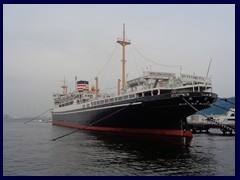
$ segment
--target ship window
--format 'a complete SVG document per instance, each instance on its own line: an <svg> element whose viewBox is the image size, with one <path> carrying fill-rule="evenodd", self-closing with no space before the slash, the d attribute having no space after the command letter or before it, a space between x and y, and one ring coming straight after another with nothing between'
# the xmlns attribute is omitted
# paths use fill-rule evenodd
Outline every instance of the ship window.
<svg viewBox="0 0 240 180"><path fill-rule="evenodd" d="M231 117L234 117L236 115L233 113L232 112Z"/></svg>
<svg viewBox="0 0 240 180"><path fill-rule="evenodd" d="M101 104L104 104L104 100L101 100Z"/></svg>
<svg viewBox="0 0 240 180"><path fill-rule="evenodd" d="M96 105L96 102L92 103L95 105Z"/></svg>
<svg viewBox="0 0 240 180"><path fill-rule="evenodd" d="M114 100L114 98L112 98L111 97L110 102L113 102Z"/></svg>
<svg viewBox="0 0 240 180"><path fill-rule="evenodd" d="M148 92L144 92L144 96L151 96L151 91L146 91Z"/></svg>
<svg viewBox="0 0 240 180"><path fill-rule="evenodd" d="M135 96L135 94L131 94L130 96L129 94L129 98L134 98Z"/></svg>
<svg viewBox="0 0 240 180"><path fill-rule="evenodd" d="M123 96L123 99L128 99L128 96Z"/></svg>
<svg viewBox="0 0 240 180"><path fill-rule="evenodd" d="M119 98L115 98L115 101L119 100L117 99Z"/></svg>
<svg viewBox="0 0 240 180"><path fill-rule="evenodd" d="M93 106L93 104L95 103L91 102L91 106Z"/></svg>
<svg viewBox="0 0 240 180"><path fill-rule="evenodd" d="M169 90L161 90L161 94L165 94L170 93L172 92Z"/></svg>
<svg viewBox="0 0 240 180"><path fill-rule="evenodd" d="M91 106L89 105L91 104L87 104L87 107Z"/></svg>
<svg viewBox="0 0 240 180"><path fill-rule="evenodd" d="M107 99L106 98L105 103L108 103L109 100Z"/></svg>
<svg viewBox="0 0 240 180"><path fill-rule="evenodd" d="M158 94L158 90L153 90L153 95L157 95Z"/></svg>
<svg viewBox="0 0 240 180"><path fill-rule="evenodd" d="M97 101L97 105L101 104L100 103L100 101Z"/></svg>
<svg viewBox="0 0 240 180"><path fill-rule="evenodd" d="M122 97L118 97L118 100L122 100Z"/></svg>
<svg viewBox="0 0 240 180"><path fill-rule="evenodd" d="M83 108L85 108L85 105L83 105Z"/></svg>

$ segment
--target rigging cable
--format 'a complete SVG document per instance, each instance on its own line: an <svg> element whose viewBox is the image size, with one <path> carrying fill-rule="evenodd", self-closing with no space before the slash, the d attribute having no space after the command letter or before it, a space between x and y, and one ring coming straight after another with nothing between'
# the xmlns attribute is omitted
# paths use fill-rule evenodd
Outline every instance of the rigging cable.
<svg viewBox="0 0 240 180"><path fill-rule="evenodd" d="M132 48L130 48L131 54L132 56L136 67L139 75L140 77L141 74L138 67L136 60L136 59L133 53ZM131 47L131 46L130 45L130 47Z"/></svg>
<svg viewBox="0 0 240 180"><path fill-rule="evenodd" d="M96 75L96 77L100 75L102 73L106 66L110 61L111 60L114 53L116 49L117 45L116 43L114 47L114 48L109 58L101 69ZM95 77L89 80L90 81L91 81L95 79Z"/></svg>
<svg viewBox="0 0 240 180"><path fill-rule="evenodd" d="M110 74L107 86L108 87L104 89L109 90L110 89L109 86L111 79L112 81L113 73L114 69L115 71L116 65L118 63L115 63L113 62L111 74Z"/></svg>
<svg viewBox="0 0 240 180"><path fill-rule="evenodd" d="M181 65L167 65L161 64L150 59L144 56L141 52L137 50L135 46L132 44L133 48L137 51L140 56L141 56L146 60L154 64L165 67L170 67L181 68Z"/></svg>

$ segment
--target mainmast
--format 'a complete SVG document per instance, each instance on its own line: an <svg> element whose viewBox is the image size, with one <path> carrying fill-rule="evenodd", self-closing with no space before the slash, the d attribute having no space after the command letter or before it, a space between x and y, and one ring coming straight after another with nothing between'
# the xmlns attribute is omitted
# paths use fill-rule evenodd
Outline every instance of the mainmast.
<svg viewBox="0 0 240 180"><path fill-rule="evenodd" d="M122 93L124 94L126 92L125 85L126 84L125 79L125 65L126 61L125 56L125 46L132 44L130 42L130 40L126 40L125 37L125 22L123 25L123 37L122 39L118 38L117 43L121 44L122 46Z"/></svg>

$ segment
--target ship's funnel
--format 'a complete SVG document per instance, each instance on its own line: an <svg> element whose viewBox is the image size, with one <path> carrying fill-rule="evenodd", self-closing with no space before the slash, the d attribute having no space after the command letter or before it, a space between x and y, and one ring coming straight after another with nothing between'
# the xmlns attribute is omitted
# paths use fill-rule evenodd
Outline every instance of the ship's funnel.
<svg viewBox="0 0 240 180"><path fill-rule="evenodd" d="M81 81L77 81L77 89L79 92L88 91L89 91L89 82L87 81L79 80Z"/></svg>

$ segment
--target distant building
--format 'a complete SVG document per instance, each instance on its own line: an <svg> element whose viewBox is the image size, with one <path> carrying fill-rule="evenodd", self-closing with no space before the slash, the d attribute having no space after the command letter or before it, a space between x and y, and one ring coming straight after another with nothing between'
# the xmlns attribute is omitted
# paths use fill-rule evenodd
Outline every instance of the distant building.
<svg viewBox="0 0 240 180"><path fill-rule="evenodd" d="M3 118L6 119L11 119L11 116L9 114L5 114Z"/></svg>

